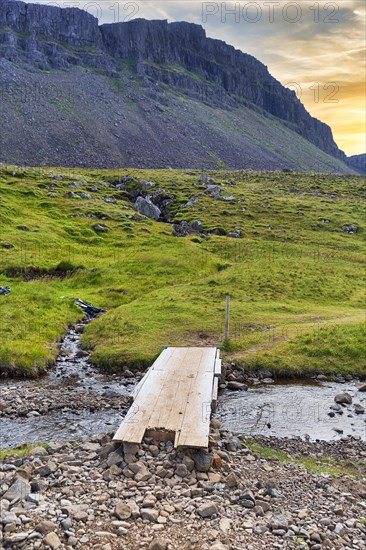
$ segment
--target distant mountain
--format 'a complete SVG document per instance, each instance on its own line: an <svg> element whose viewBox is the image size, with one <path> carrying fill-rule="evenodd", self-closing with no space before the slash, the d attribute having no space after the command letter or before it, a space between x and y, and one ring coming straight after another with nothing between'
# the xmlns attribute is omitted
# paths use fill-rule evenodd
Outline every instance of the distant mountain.
<svg viewBox="0 0 366 550"><path fill-rule="evenodd" d="M348 156L347 162L349 166L358 172L362 174L366 174L366 154L358 154L360 155L356 155L349 157Z"/></svg>
<svg viewBox="0 0 366 550"><path fill-rule="evenodd" d="M13 0L0 0L0 69L1 105L0 160L17 163L109 167L124 166L149 167L220 167L262 169L294 169L345 172L352 172L345 155L335 144L330 127L309 114L293 92L280 84L258 60L218 40L207 38L201 26L185 22L171 23L138 19L123 23L99 25L97 19L83 10L24 3Z"/></svg>

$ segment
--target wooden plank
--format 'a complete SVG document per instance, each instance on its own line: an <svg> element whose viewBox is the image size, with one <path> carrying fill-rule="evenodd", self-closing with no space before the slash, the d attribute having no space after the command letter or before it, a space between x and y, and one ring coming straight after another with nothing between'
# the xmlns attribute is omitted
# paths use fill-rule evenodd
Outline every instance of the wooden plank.
<svg viewBox="0 0 366 550"><path fill-rule="evenodd" d="M219 377L221 376L222 368L222 360L218 358L215 361L214 373L215 377Z"/></svg>
<svg viewBox="0 0 366 550"><path fill-rule="evenodd" d="M173 353L172 348L165 348L161 353L150 368L148 370L143 378L139 382L131 394L131 395L134 400L142 387L148 380L149 374L154 370L164 370L163 366L168 360L172 353Z"/></svg>
<svg viewBox="0 0 366 550"><path fill-rule="evenodd" d="M164 369L167 375L164 381L160 397L152 413L148 423L148 428L151 430L164 428L170 431L176 431L176 424L167 426L167 418L172 408L176 407L177 387L177 381L181 376L180 372L188 354L188 348L180 348L175 350L169 359L169 369Z"/></svg>
<svg viewBox="0 0 366 550"><path fill-rule="evenodd" d="M212 409L215 410L217 405L218 393L218 381L219 381L218 377L215 377L213 381L212 398Z"/></svg>
<svg viewBox="0 0 366 550"><path fill-rule="evenodd" d="M219 360L216 348L191 347L165 348L133 391L134 402L114 437L115 440L140 443L146 433L158 438L174 439L175 446L207 447L208 443L212 399L217 395L218 379L215 371L219 369Z"/></svg>
<svg viewBox="0 0 366 550"><path fill-rule="evenodd" d="M187 403L187 399L192 385L195 383L197 374L197 366L199 366L201 362L202 352L199 348L190 348L186 356L186 366L177 377L176 390L176 396L169 409L165 422L166 429L178 432L182 425Z"/></svg>
<svg viewBox="0 0 366 550"><path fill-rule="evenodd" d="M140 443L142 440L150 418L152 409L154 408L159 397L162 386L163 388L162 378L166 375L158 371L149 373L149 384L142 387L138 395L116 433L114 437L115 440L124 441L134 443Z"/></svg>
<svg viewBox="0 0 366 550"><path fill-rule="evenodd" d="M190 385L186 404L179 433L179 437L176 438L176 446L207 447L208 443L209 426L211 409L212 386L213 368L216 349L205 349L201 356L200 361L196 368L196 376ZM211 369L206 370L208 357L211 361Z"/></svg>
<svg viewBox="0 0 366 550"><path fill-rule="evenodd" d="M212 392L212 373L205 373L197 378L196 384L192 385L190 392L177 446L201 447L208 447L208 442L210 423L211 404Z"/></svg>
<svg viewBox="0 0 366 550"><path fill-rule="evenodd" d="M201 348L204 352L203 357L204 365L205 366L200 368L203 368L205 372L209 372L213 373L214 371L215 364L216 348Z"/></svg>

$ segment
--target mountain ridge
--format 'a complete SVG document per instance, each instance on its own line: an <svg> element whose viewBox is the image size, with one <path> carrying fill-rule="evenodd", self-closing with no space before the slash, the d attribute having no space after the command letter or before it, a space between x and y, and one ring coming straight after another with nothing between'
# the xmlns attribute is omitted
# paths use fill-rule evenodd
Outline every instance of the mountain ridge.
<svg viewBox="0 0 366 550"><path fill-rule="evenodd" d="M7 73L15 69L21 82L25 71L39 76L40 86L47 86L44 73L68 72L73 82L75 71L91 71L96 75L113 79L124 95L129 95L131 80L135 79L135 85L125 103L133 101L134 105L124 105L129 123L133 118L132 107L141 111L156 109L159 114L152 121L141 113L137 124L142 135L144 123L160 136L171 124L170 139L179 151L178 137L187 129L192 141L199 142L203 157L201 165L211 167L213 161L232 167L265 168L297 168L295 158L272 145L278 122L291 132L297 134L326 154L327 158L320 155L311 166L305 158L300 168L330 171L350 171L345 165L347 158L334 141L330 127L311 116L292 91L284 87L271 76L266 66L253 57L238 50L222 41L206 37L205 29L194 23L136 19L127 22L98 25L98 20L88 13L77 8L61 8L20 2L16 0L3 0L0 5L0 58L3 76L2 87ZM220 139L228 142L223 151L209 141L209 136L201 131L192 131L174 104L178 100L182 103L182 95L196 105L189 105L194 112L202 110L203 105L215 110L220 109L219 117L221 126L214 129ZM260 120L266 144L263 165L256 163L260 132L256 127L258 115L268 120ZM155 156L160 166L166 163L175 166L176 153L163 155L155 144L147 156ZM238 126L242 145L233 145L237 134L229 136L222 125L229 115L231 126ZM177 114L175 121L161 123L157 120L162 112ZM126 164L130 155L115 154L121 160L111 159L110 165ZM35 121L41 123L40 107L33 107ZM8 105L5 100L5 115L14 121L14 113L6 112ZM135 141L143 155L144 147L140 139ZM248 152L240 162L240 147ZM308 159L315 155L310 148L305 154ZM286 143L291 140L290 134L284 129ZM204 122L211 113L198 115ZM230 153L225 151L231 146L236 150ZM6 153L6 145L1 141L2 150ZM194 153L194 166L199 161ZM50 106L45 104L44 109L50 112ZM92 103L92 98L87 98L86 104ZM74 83L75 95L79 86ZM133 132L126 123L127 132ZM304 147L301 140L297 147ZM25 155L19 150L20 157Z"/></svg>

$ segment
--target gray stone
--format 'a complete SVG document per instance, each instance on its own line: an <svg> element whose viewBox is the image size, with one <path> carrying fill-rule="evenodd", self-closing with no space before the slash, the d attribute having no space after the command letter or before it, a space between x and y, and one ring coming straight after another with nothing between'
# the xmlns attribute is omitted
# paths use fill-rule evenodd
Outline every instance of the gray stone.
<svg viewBox="0 0 366 550"><path fill-rule="evenodd" d="M159 514L157 510L152 508L142 508L140 514L143 520L144 519L145 519L153 523L155 523L157 520L159 516Z"/></svg>
<svg viewBox="0 0 366 550"><path fill-rule="evenodd" d="M47 533L55 531L57 527L53 522L47 520L43 520L35 526L35 531L36 531L42 534L47 534Z"/></svg>
<svg viewBox="0 0 366 550"><path fill-rule="evenodd" d="M342 228L343 231L349 234L353 234L357 233L358 229L358 226L354 224L345 224L347 225L343 225Z"/></svg>
<svg viewBox="0 0 366 550"><path fill-rule="evenodd" d="M17 517L15 513L11 512L6 512L1 515L1 521L3 525L7 525L9 524L16 523L17 519Z"/></svg>
<svg viewBox="0 0 366 550"><path fill-rule="evenodd" d="M121 520L126 520L130 518L132 514L132 512L130 506L122 500L118 500L116 504L115 511L115 515Z"/></svg>
<svg viewBox="0 0 366 550"><path fill-rule="evenodd" d="M52 532L50 532L44 537L43 542L44 544L54 550L58 549L61 546L61 542L59 538L56 533Z"/></svg>
<svg viewBox="0 0 366 550"><path fill-rule="evenodd" d="M213 458L214 458L212 453L200 450L194 450L192 453L192 458L194 461L196 470L199 472L208 472L210 469L213 463Z"/></svg>
<svg viewBox="0 0 366 550"><path fill-rule="evenodd" d="M14 500L24 499L28 495L29 495L31 491L31 487L28 482L21 479L18 479L5 493L2 498L10 501L11 502Z"/></svg>
<svg viewBox="0 0 366 550"><path fill-rule="evenodd" d="M15 544L20 543L24 541L28 538L29 534L28 532L21 532L11 535L6 535L5 538L5 542L8 544Z"/></svg>
<svg viewBox="0 0 366 550"><path fill-rule="evenodd" d="M227 385L227 387L229 390L238 391L246 391L248 390L248 386L245 384L240 382L234 381L229 381Z"/></svg>
<svg viewBox="0 0 366 550"><path fill-rule="evenodd" d="M134 205L134 209L138 212L144 215L149 218L156 220L158 220L161 214L161 212L159 208L152 203L149 199L141 197L138 197Z"/></svg>
<svg viewBox="0 0 366 550"><path fill-rule="evenodd" d="M214 502L210 501L207 501L203 503L198 507L197 512L200 517L205 518L211 517L218 514L218 511L216 506Z"/></svg>
<svg viewBox="0 0 366 550"><path fill-rule="evenodd" d="M123 460L123 457L120 448L119 449L110 453L108 457L107 462L108 467L110 467L113 465L118 465L122 464Z"/></svg>
<svg viewBox="0 0 366 550"><path fill-rule="evenodd" d="M248 508L254 508L255 504L255 499L253 494L252 491L248 490L247 490L243 492L244 493L240 496L240 500L243 507Z"/></svg>
<svg viewBox="0 0 366 550"><path fill-rule="evenodd" d="M178 464L176 468L175 473L176 475L183 478L187 476L188 474L188 469L186 465L184 464Z"/></svg>
<svg viewBox="0 0 366 550"><path fill-rule="evenodd" d="M101 233L105 233L107 232L107 228L104 226L100 224L98 224L94 226L94 230L97 232Z"/></svg>
<svg viewBox="0 0 366 550"><path fill-rule="evenodd" d="M352 397L349 393L345 392L341 392L335 396L334 401L338 404L351 404L352 402Z"/></svg>
<svg viewBox="0 0 366 550"><path fill-rule="evenodd" d="M155 187L155 183L148 181L144 180L140 180L140 187L142 191L147 191Z"/></svg>
<svg viewBox="0 0 366 550"><path fill-rule="evenodd" d="M149 546L149 550L167 550L169 542L164 538L159 538L161 537L153 539Z"/></svg>

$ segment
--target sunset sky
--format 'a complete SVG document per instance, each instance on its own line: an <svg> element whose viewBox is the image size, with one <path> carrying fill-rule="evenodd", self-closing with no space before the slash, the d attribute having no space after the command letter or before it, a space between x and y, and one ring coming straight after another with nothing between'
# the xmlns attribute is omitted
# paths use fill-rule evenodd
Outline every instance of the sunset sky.
<svg viewBox="0 0 366 550"><path fill-rule="evenodd" d="M296 91L310 113L331 126L337 145L349 155L365 153L365 21L365 0L343 0L331 1L300 0L293 2L282 0L265 0L230 2L201 2L197 0L182 1L168 0L129 0L125 1L109 0L71 0L55 1L43 0L35 3L52 4L62 7L71 6L85 9L99 18L101 22L123 21L138 17L153 19L183 20L202 24L208 36L221 39L241 50L254 56L268 66L269 71L283 84Z"/></svg>

